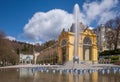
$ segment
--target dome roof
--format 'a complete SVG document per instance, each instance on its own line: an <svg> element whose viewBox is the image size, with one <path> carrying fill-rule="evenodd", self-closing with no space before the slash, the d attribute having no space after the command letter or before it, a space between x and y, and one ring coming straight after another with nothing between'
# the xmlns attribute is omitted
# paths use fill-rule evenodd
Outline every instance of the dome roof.
<svg viewBox="0 0 120 82"><path fill-rule="evenodd" d="M80 25L79 28L81 31L85 31L83 30L87 27L82 23L78 24ZM75 32L75 23L73 23L70 28L70 32Z"/></svg>

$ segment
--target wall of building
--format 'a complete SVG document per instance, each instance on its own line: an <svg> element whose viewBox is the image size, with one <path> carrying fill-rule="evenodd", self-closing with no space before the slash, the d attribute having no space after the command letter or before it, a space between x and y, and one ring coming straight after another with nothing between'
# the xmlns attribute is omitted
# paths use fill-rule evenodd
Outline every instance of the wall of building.
<svg viewBox="0 0 120 82"><path fill-rule="evenodd" d="M90 29L86 29L84 32L80 33L79 42L79 54L78 54L80 62L81 61L86 61L84 60L83 59L83 41L86 36L90 38L92 42L91 48L93 49L91 50L92 54L91 53L92 57L92 60L87 62L94 62L95 63L96 62L97 64L98 60L98 56L97 45L96 41L97 43L96 39L96 35L93 33L92 32ZM62 60L62 52L61 47L62 49L61 43L64 38L66 41L67 41L65 47L67 48L66 51L68 55L67 58L68 56L68 61L69 61L73 60L74 52L74 33L70 32L62 32L60 36L59 37L58 41L59 47L58 48L59 60L58 60L61 64Z"/></svg>
<svg viewBox="0 0 120 82"><path fill-rule="evenodd" d="M33 55L31 54L20 54L20 64L32 64L33 62Z"/></svg>

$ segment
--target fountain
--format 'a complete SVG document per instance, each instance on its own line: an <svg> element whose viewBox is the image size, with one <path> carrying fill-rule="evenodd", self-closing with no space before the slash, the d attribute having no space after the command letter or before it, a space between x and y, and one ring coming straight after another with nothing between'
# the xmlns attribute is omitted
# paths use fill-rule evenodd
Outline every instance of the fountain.
<svg viewBox="0 0 120 82"><path fill-rule="evenodd" d="M79 5L77 4L75 4L74 9L74 15L75 29L75 33L74 46L74 53L73 60L74 64L75 62L79 63L79 55L78 57L79 49L78 51L79 43L79 35L80 29L79 31L80 26L80 22L78 18L80 12L79 11Z"/></svg>

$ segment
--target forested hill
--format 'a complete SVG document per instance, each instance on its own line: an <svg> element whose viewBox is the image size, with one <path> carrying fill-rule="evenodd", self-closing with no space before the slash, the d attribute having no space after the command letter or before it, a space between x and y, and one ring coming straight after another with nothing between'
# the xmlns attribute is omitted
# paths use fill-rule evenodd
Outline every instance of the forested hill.
<svg viewBox="0 0 120 82"><path fill-rule="evenodd" d="M43 44L39 45L41 44L36 44L34 45L29 43L23 42L12 40L6 39L6 38L3 32L0 32L0 61L3 63L1 64L0 65L4 65L7 63L5 62L12 64L17 64L19 61L19 55L20 53L25 54L29 54L33 55L33 51L40 52L40 51L45 49L46 48L47 48L52 45L56 43L58 41L52 40L48 41Z"/></svg>
<svg viewBox="0 0 120 82"><path fill-rule="evenodd" d="M53 40L48 41L42 44L37 43L33 45L33 44L23 42L17 41L16 41L12 40L14 41L8 40L12 45L13 48L17 54L21 53L26 54L33 54L33 51L40 52L41 50L45 50L44 49L49 47L50 46L54 45L57 41Z"/></svg>

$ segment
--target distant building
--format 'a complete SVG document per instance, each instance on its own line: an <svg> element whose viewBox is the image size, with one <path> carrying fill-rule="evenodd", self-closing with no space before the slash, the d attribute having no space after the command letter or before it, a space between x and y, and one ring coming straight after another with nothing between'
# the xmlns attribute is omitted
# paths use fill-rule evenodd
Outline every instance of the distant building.
<svg viewBox="0 0 120 82"><path fill-rule="evenodd" d="M107 42L106 39L105 35L106 37L106 32L110 31L111 30L113 29L107 28L102 24L97 28L93 29L93 31L97 36L97 41L98 51L101 52L105 50L113 50L114 46L112 45L113 46L109 47ZM120 48L120 44L119 43L118 48Z"/></svg>
<svg viewBox="0 0 120 82"><path fill-rule="evenodd" d="M102 24L101 23L100 27L99 27L95 29L93 29L94 33L96 33L97 37L97 41L98 51L100 52L106 50L108 50L105 38L105 30L106 30L104 25Z"/></svg>
<svg viewBox="0 0 120 82"><path fill-rule="evenodd" d="M20 54L20 64L32 64L33 60L33 55L29 54Z"/></svg>

